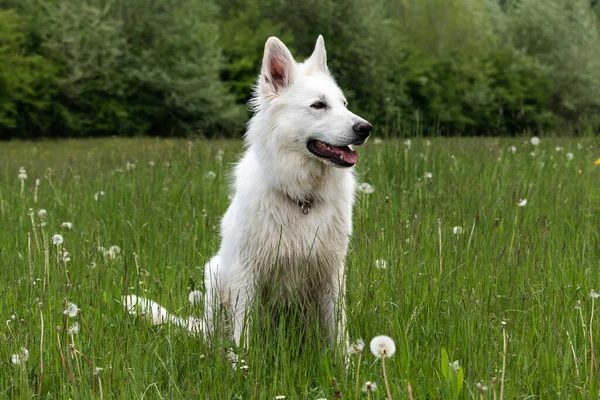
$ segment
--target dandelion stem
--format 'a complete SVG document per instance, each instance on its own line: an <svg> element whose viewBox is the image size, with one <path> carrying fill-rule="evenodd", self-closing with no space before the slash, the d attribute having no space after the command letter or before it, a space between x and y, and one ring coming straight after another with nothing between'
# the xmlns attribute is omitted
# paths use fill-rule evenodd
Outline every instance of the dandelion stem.
<svg viewBox="0 0 600 400"><path fill-rule="evenodd" d="M579 377L579 371L577 363L577 359L573 343L571 339L568 330L567 333L567 337L568 337L574 360L574 364L576 372L576 376Z"/></svg>
<svg viewBox="0 0 600 400"><path fill-rule="evenodd" d="M593 323L595 303L595 298L596 297L592 296L592 307L589 326L589 336L591 356L590 371L590 385L593 385L594 371L596 367L596 363L594 350L593 335L593 328L592 330Z"/></svg>
<svg viewBox="0 0 600 400"><path fill-rule="evenodd" d="M507 342L507 337L506 328L504 324L503 324L502 328L503 334L503 361L501 374L500 391L500 400L503 400L504 390L505 375L506 367Z"/></svg>
<svg viewBox="0 0 600 400"><path fill-rule="evenodd" d="M414 400L412 389L411 383L409 381L408 384L407 389L409 400Z"/></svg>
<svg viewBox="0 0 600 400"><path fill-rule="evenodd" d="M440 266L439 264L440 279L443 272L443 263L442 248L443 250L442 243L442 224L441 220L438 220L438 228L439 248L439 258Z"/></svg>
<svg viewBox="0 0 600 400"><path fill-rule="evenodd" d="M585 340L587 337L585 322L583 316L583 314L580 306L579 309L578 309L582 325L582 328L584 340L584 354L587 354L587 345L585 341ZM584 368L587 368L587 359L584 355Z"/></svg>
<svg viewBox="0 0 600 400"><path fill-rule="evenodd" d="M43 312L40 306L40 319L41 323L40 344L40 370L38 386L38 394L37 398L41 400L42 387L43 383L44 371L43 354L44 334L44 325Z"/></svg>
<svg viewBox="0 0 600 400"><path fill-rule="evenodd" d="M509 258L511 254L512 256L513 251L514 239L515 239L517 223L518 221L518 208L517 211L515 213L515 217L512 234L510 245L509 250L510 248L509 254Z"/></svg>
<svg viewBox="0 0 600 400"><path fill-rule="evenodd" d="M385 364L385 356L384 354L381 358L382 362L383 374L385 387L386 387L387 396L388 400L392 400L392 398L388 382Z"/></svg>
<svg viewBox="0 0 600 400"><path fill-rule="evenodd" d="M359 396L359 382L360 372L361 362L362 352L360 352L358 358L356 372L355 392L355 399L357 399L358 400Z"/></svg>

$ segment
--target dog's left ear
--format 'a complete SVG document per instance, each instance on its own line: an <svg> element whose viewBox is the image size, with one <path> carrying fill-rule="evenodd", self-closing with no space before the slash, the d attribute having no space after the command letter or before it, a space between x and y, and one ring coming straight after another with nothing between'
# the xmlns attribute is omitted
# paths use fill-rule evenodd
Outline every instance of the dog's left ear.
<svg viewBox="0 0 600 400"><path fill-rule="evenodd" d="M324 40L323 36L320 34L316 42L315 48L313 52L308 61L314 65L318 69L323 72L328 72L327 62L327 58Z"/></svg>

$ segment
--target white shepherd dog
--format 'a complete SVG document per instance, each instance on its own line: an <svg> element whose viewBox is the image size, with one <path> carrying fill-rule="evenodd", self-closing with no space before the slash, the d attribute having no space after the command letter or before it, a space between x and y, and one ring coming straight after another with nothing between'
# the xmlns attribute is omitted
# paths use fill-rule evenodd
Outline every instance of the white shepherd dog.
<svg viewBox="0 0 600 400"><path fill-rule="evenodd" d="M304 63L297 63L288 49L277 37L271 37L266 41L261 72L250 104L255 113L249 123L245 139L247 150L235 170L234 197L221 223L222 242L219 251L205 267L205 315L200 327L204 334L213 332L213 317L215 306L225 305L229 315L235 341L238 346L249 344L242 336L245 319L252 314L248 312L257 296L263 301L266 294L272 302L294 300L318 310L321 326L326 326L331 342L346 343L344 298L345 282L345 260L352 228L352 210L355 188L354 166L359 156L350 146L364 144L373 129L367 121L348 110L345 97L328 70L323 36L319 36L313 54ZM133 295L128 302L137 301Z"/></svg>

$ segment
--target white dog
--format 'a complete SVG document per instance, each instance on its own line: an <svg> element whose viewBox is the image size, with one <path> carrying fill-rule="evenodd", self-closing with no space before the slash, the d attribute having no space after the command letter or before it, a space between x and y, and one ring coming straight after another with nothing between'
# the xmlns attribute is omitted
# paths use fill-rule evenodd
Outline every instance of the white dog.
<svg viewBox="0 0 600 400"><path fill-rule="evenodd" d="M287 47L277 38L271 37L266 42L261 72L251 104L255 113L249 124L245 138L247 150L235 170L234 197L221 223L221 248L205 267L205 317L201 327L204 333L213 332L213 317L215 306L225 305L230 316L236 345L247 345L247 340L242 341L242 331L249 309L257 297L269 296L271 301L297 300L318 310L321 324L326 327L332 342L344 343L346 337L344 301L345 260L352 227L352 209L355 187L353 167L358 161L357 153L349 146L364 144L373 128L368 122L348 110L345 97L328 70L323 37L319 36L313 54L303 63L297 64Z"/></svg>
<svg viewBox="0 0 600 400"><path fill-rule="evenodd" d="M319 311L321 323L327 328L331 339L341 341L345 336L345 311L343 305L346 254L352 229L352 210L355 182L352 166L358 162L358 154L348 146L364 144L373 128L368 122L348 110L345 97L328 70L323 36L319 36L313 54L302 64L296 63L287 47L277 38L271 37L266 42L261 72L251 105L255 113L249 124L245 139L248 148L235 170L234 197L221 223L222 242L219 252L207 265L205 271L205 329L212 330L214 304L225 304L231 313L235 343L240 346L243 323L249 307L257 295L267 294L283 301L294 298L314 304Z"/></svg>

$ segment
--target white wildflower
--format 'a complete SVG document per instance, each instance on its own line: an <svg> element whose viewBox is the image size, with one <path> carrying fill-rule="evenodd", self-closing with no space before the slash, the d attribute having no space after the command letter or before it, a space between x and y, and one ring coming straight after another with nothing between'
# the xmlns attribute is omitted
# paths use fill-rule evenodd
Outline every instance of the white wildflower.
<svg viewBox="0 0 600 400"><path fill-rule="evenodd" d="M460 368L459 360L455 360L454 362L450 363L449 362L450 366L453 370L458 372Z"/></svg>
<svg viewBox="0 0 600 400"><path fill-rule="evenodd" d="M348 354L357 354L361 353L364 349L365 344L363 340L362 339L358 339L357 341L351 344L350 345L348 349Z"/></svg>
<svg viewBox="0 0 600 400"><path fill-rule="evenodd" d="M431 180L433 176L431 172L425 172L425 175L424 176L426 180Z"/></svg>
<svg viewBox="0 0 600 400"><path fill-rule="evenodd" d="M73 323L68 329L68 334L71 335L75 335L79 333L79 326L78 322L73 322Z"/></svg>
<svg viewBox="0 0 600 400"><path fill-rule="evenodd" d="M535 136L530 139L530 143L535 146L537 146L540 142L540 138L536 136Z"/></svg>
<svg viewBox="0 0 600 400"><path fill-rule="evenodd" d="M71 318L75 318L80 310L75 303L69 302L67 303L67 307L63 312L63 314Z"/></svg>
<svg viewBox="0 0 600 400"><path fill-rule="evenodd" d="M364 182L357 186L357 189L361 192L368 194L370 194L374 192L374 187L368 183Z"/></svg>
<svg viewBox="0 0 600 400"><path fill-rule="evenodd" d="M62 244L64 240L63 241L63 237L59 234L54 234L52 238L52 241L54 245L58 245L57 246Z"/></svg>
<svg viewBox="0 0 600 400"><path fill-rule="evenodd" d="M20 167L18 175L18 177L20 180L24 180L27 179L27 175L26 171L24 167Z"/></svg>
<svg viewBox="0 0 600 400"><path fill-rule="evenodd" d="M377 259L375 265L376 263L376 268L380 269L384 269L384 271L387 267L387 261L382 259Z"/></svg>
<svg viewBox="0 0 600 400"><path fill-rule="evenodd" d="M71 230L72 228L72 223L70 222L63 222L61 225L62 228L67 230Z"/></svg>
<svg viewBox="0 0 600 400"><path fill-rule="evenodd" d="M463 234L463 228L460 226L454 226L452 230L454 235L458 235Z"/></svg>
<svg viewBox="0 0 600 400"><path fill-rule="evenodd" d="M22 347L20 353L13 354L11 357L11 363L15 365L19 365L26 362L28 360L29 356L29 352L26 348Z"/></svg>
<svg viewBox="0 0 600 400"><path fill-rule="evenodd" d="M390 357L394 355L396 348L394 340L388 336L384 335L380 335L373 338L370 343L370 349L373 355L374 355L378 358L385 357Z"/></svg>
<svg viewBox="0 0 600 400"><path fill-rule="evenodd" d="M216 173L213 171L209 171L205 174L205 178L212 180L216 178Z"/></svg>
<svg viewBox="0 0 600 400"><path fill-rule="evenodd" d="M203 296L202 292L197 290L190 291L188 298L189 302L194 305L196 304L200 304L202 301Z"/></svg>
<svg viewBox="0 0 600 400"><path fill-rule="evenodd" d="M95 201L99 201L100 197L104 196L105 194L105 192L103 191L99 191L94 194Z"/></svg>
<svg viewBox="0 0 600 400"><path fill-rule="evenodd" d="M374 392L377 390L377 386L375 382L368 381L363 385L362 390L363 392L370 393Z"/></svg>
<svg viewBox="0 0 600 400"><path fill-rule="evenodd" d="M519 199L518 203L517 203L519 207L523 207L527 205L527 199Z"/></svg>
<svg viewBox="0 0 600 400"><path fill-rule="evenodd" d="M571 161L572 160L574 159L574 154L570 152L569 152L565 154L567 155L566 156L567 160Z"/></svg>

